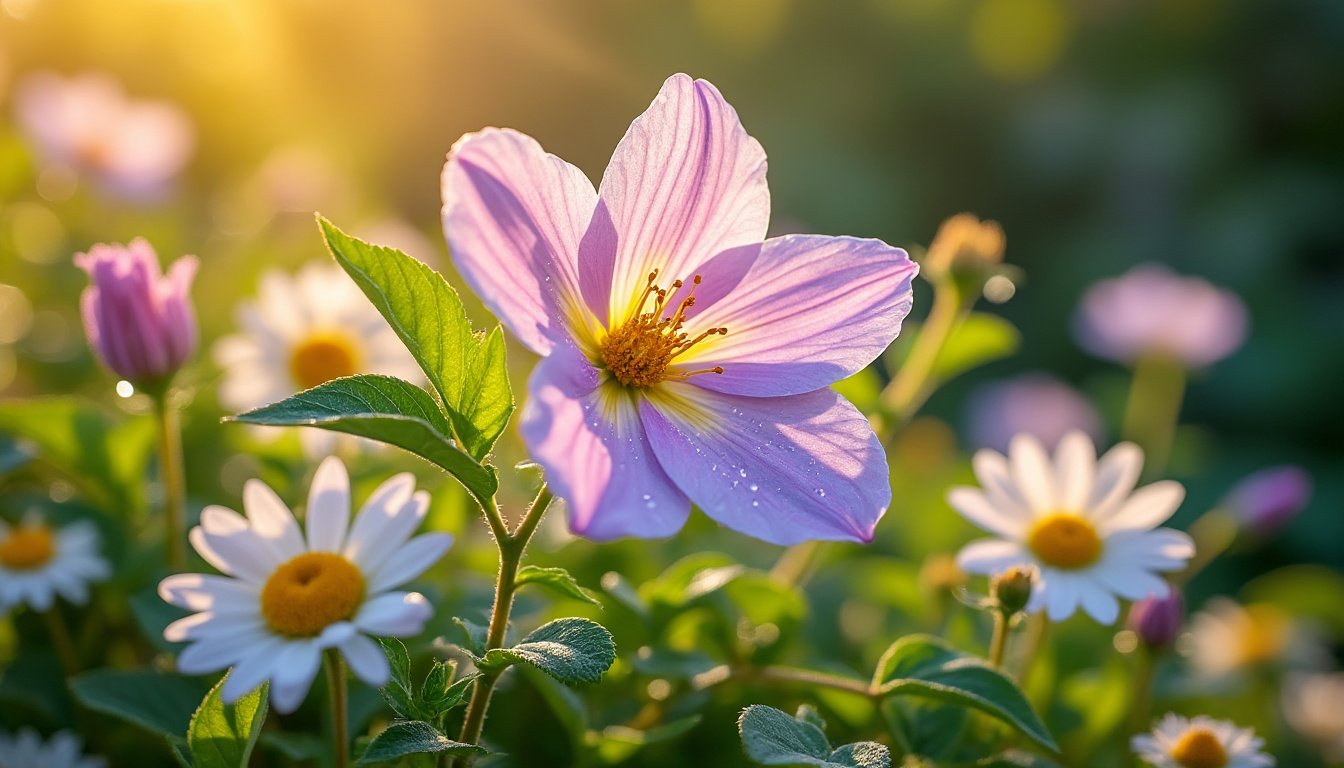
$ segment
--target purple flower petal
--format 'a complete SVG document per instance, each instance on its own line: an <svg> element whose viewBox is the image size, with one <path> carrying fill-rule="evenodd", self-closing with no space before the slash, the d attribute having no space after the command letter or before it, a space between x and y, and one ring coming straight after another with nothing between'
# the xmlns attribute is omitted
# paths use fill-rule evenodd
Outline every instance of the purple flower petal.
<svg viewBox="0 0 1344 768"><path fill-rule="evenodd" d="M868 366L895 339L912 303L911 282L918 269L904 251L877 240L840 237L790 235L766 241L747 274L728 296L704 308L687 329L693 336L705 328L728 327L728 335L712 337L682 358L683 365L691 370L723 366L724 374L695 377L693 383L714 391L760 397L798 394L825 387Z"/></svg>
<svg viewBox="0 0 1344 768"><path fill-rule="evenodd" d="M583 244L583 296L601 321L627 316L653 269L659 270L659 281L666 289L674 279L689 280L702 264L724 251L737 247L759 245L767 230L770 203L766 180L766 161L763 149L743 128L736 113L712 84L680 74L669 77L648 109L634 121L616 149L602 180L598 209Z"/></svg>
<svg viewBox="0 0 1344 768"><path fill-rule="evenodd" d="M578 282L578 244L592 216L597 197L591 183L577 168L543 151L534 139L517 132L504 129L488 129L462 137L452 148L442 174L443 225L454 263L464 278L498 318L527 346L539 354L547 354L558 339L566 337L564 318L571 318L576 325L583 323Z"/></svg>
<svg viewBox="0 0 1344 768"><path fill-rule="evenodd" d="M568 503L572 531L593 540L607 540L628 536L647 538L670 536L683 526L689 513L689 502L662 470L641 424L632 394L610 379L603 385L599 372L570 345L558 346L535 370L530 381L530 395L522 416L522 432L535 460L543 466L554 493Z"/></svg>
<svg viewBox="0 0 1344 768"><path fill-rule="evenodd" d="M666 385L641 402L640 414L660 464L681 489L711 517L728 527L769 542L787 545L809 540L871 541L875 525L887 508L891 496L886 457L865 416L829 388L787 397L758 398L721 394L686 385Z"/></svg>

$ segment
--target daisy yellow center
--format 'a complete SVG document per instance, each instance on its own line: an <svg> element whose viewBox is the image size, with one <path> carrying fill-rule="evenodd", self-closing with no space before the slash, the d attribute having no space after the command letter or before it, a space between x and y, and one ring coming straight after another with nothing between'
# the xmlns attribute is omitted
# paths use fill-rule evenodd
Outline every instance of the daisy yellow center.
<svg viewBox="0 0 1344 768"><path fill-rule="evenodd" d="M1269 605L1253 604L1245 608L1245 621L1239 634L1241 663L1246 665L1259 663L1272 659L1280 654L1286 644L1288 637L1288 618L1279 610Z"/></svg>
<svg viewBox="0 0 1344 768"><path fill-rule="evenodd" d="M293 348L290 358L290 371L295 382L306 390L334 379L353 375L358 372L358 350L347 335L336 332L323 332L314 334L303 340Z"/></svg>
<svg viewBox="0 0 1344 768"><path fill-rule="evenodd" d="M701 277L695 275L690 293L668 314L669 290L661 289L655 282L659 271L655 270L649 275L646 287L633 314L625 322L610 333L600 346L600 356L605 366L620 383L629 387L646 388L668 379L684 379L694 375L708 373L723 374L722 366L687 372L669 370L676 358L707 338L728 333L726 327L711 328L692 338L683 330L686 311L695 304L694 290L701 282ZM680 279L671 284L670 292L674 294L684 285ZM652 309L645 310L651 298L653 302Z"/></svg>
<svg viewBox="0 0 1344 768"><path fill-rule="evenodd" d="M352 618L361 604L364 590L364 578L358 568L340 555L323 552L310 552L293 558L276 569L264 586L261 595L261 613L271 628L282 635L301 637L315 636L330 624Z"/></svg>
<svg viewBox="0 0 1344 768"><path fill-rule="evenodd" d="M1102 542L1093 525L1081 516L1068 512L1057 512L1044 517L1037 521L1030 531L1027 541L1028 545L1038 558L1048 565L1064 569L1074 569L1084 567L1096 561L1102 550Z"/></svg>
<svg viewBox="0 0 1344 768"><path fill-rule="evenodd" d="M1177 741L1171 749L1171 757L1185 768L1223 768L1229 762L1226 750L1219 739L1211 730L1201 727L1195 727L1187 730Z"/></svg>
<svg viewBox="0 0 1344 768"><path fill-rule="evenodd" d="M13 570L30 570L39 568L51 560L55 552L55 544L52 532L44 526L36 526L12 531L9 536L0 542L0 563Z"/></svg>

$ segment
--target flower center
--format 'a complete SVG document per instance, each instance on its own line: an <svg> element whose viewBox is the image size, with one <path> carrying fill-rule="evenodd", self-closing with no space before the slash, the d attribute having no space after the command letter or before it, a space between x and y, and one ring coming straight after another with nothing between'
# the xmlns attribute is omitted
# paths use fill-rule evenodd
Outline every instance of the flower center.
<svg viewBox="0 0 1344 768"><path fill-rule="evenodd" d="M647 285L632 316L601 343L600 354L604 365L620 383L627 386L646 388L666 379L685 379L693 375L708 373L723 374L722 366L687 372L668 372L674 360L700 342L714 335L726 335L727 327L710 328L692 339L683 330L685 312L695 304L694 289L702 282L699 275L694 277L690 295L682 299L670 315L664 315L669 292L654 284L659 271L655 270L649 274ZM680 279L670 285L673 294L684 285ZM654 300L652 309L646 313L645 307L652 296Z"/></svg>
<svg viewBox="0 0 1344 768"><path fill-rule="evenodd" d="M1081 516L1068 512L1056 512L1042 518L1035 523L1028 537L1028 546L1045 563L1058 568L1071 569L1081 568L1095 562L1101 553L1102 543L1092 524Z"/></svg>
<svg viewBox="0 0 1344 768"><path fill-rule="evenodd" d="M357 350L347 335L337 332L318 332L303 340L293 348L290 359L290 371L295 382L305 390L334 379L353 375L358 372Z"/></svg>
<svg viewBox="0 0 1344 768"><path fill-rule="evenodd" d="M352 618L362 602L365 580L357 567L338 554L323 552L310 552L293 558L276 569L264 586L261 595L261 613L272 629L283 635L302 637L315 636L332 623Z"/></svg>
<svg viewBox="0 0 1344 768"><path fill-rule="evenodd" d="M1228 755L1220 740L1211 730L1201 727L1194 727L1185 732L1171 749L1171 757L1185 768L1222 768L1227 765Z"/></svg>
<svg viewBox="0 0 1344 768"><path fill-rule="evenodd" d="M11 532L9 536L0 542L0 563L13 570L31 570L39 568L51 560L55 552L53 537L51 530L44 526L29 526Z"/></svg>
<svg viewBox="0 0 1344 768"><path fill-rule="evenodd" d="M1247 665L1265 662L1279 655L1286 644L1288 637L1288 619L1279 609L1268 605L1254 604L1245 607L1245 621L1240 628L1240 655L1242 664Z"/></svg>

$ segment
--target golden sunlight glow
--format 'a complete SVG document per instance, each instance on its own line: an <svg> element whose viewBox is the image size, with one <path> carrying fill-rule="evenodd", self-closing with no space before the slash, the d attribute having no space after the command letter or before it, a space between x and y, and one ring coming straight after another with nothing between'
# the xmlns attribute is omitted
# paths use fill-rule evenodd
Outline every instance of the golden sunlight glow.
<svg viewBox="0 0 1344 768"><path fill-rule="evenodd" d="M52 530L42 525L24 527L11 531L10 535L0 542L0 563L12 570L33 570L41 567L51 560L55 553L55 544Z"/></svg>
<svg viewBox="0 0 1344 768"><path fill-rule="evenodd" d="M1042 518L1035 523L1028 537L1028 546L1044 564L1063 569L1075 569L1084 567L1096 561L1102 550L1102 542L1092 524L1081 516L1068 512L1057 512Z"/></svg>
<svg viewBox="0 0 1344 768"><path fill-rule="evenodd" d="M261 594L261 612L270 627L280 634L299 637L313 637L333 623L352 618L362 602L365 581L358 568L338 554L323 552L312 552L295 557L277 568L265 584Z"/></svg>
<svg viewBox="0 0 1344 768"><path fill-rule="evenodd" d="M971 20L970 41L973 52L987 72L999 79L1014 82L1029 81L1047 72L1059 58L1070 32L1070 21L1067 8L1060 0L985 0L975 12Z"/></svg>

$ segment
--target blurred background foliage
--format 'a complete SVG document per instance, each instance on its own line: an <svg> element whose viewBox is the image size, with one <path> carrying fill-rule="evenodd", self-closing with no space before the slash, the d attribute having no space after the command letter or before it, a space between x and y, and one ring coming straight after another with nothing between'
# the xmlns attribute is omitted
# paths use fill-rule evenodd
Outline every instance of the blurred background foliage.
<svg viewBox="0 0 1344 768"><path fill-rule="evenodd" d="M926 555L954 552L973 532L942 500L947 485L970 480L967 402L985 382L1043 369L1077 387L1099 407L1107 442L1117 439L1129 372L1089 357L1074 344L1070 319L1086 286L1144 261L1159 261L1237 292L1248 305L1252 330L1241 351L1191 379L1169 472L1190 491L1174 523L1181 527L1216 503L1237 479L1266 464L1299 463L1313 474L1317 494L1305 513L1257 551L1223 558L1189 587L1191 607L1287 563L1337 564L1344 534L1340 391L1344 368L1344 4L1331 0L872 0L633 0L351 3L270 0L0 0L0 394L7 398L79 392L110 407L143 414L140 398L119 399L84 345L76 302L85 279L69 258L93 243L147 236L165 260L189 252L202 258L195 291L204 349L182 379L193 399L185 414L191 506L236 502L244 479L259 475L299 502L310 471L293 436L262 443L243 427L221 427L209 343L234 329L234 305L253 294L261 270L329 259L310 216L316 209L359 237L399 247L456 279L438 228L438 171L453 140L484 125L514 126L598 179L613 147L668 74L682 70L716 83L769 153L774 230L876 236L920 254L943 217L964 209L1003 223L1010 262L1022 269L1012 300L993 309L1021 330L1018 352L947 383L892 444L894 502L873 546L827 549L804 606L759 602L764 617L717 619L711 607L682 614L658 630L670 647L694 654L714 625L728 644L768 654L782 633L802 641L777 644L789 659L865 669L898 633L947 627L956 643L976 649L986 629L971 612L933 600L917 578ZM107 71L133 96L180 104L197 128L197 152L170 197L150 204L117 200L82 182L44 176L12 119L11 96L28 73ZM565 723L543 699L569 694L516 683L500 695L490 736L526 748L524 764L559 764L586 750L619 758L622 748L582 734L631 719L669 697L663 671L635 650L651 642L649 617L613 598L596 615L615 631L623 656L612 676L637 683L597 693L586 724ZM553 514L532 559L562 565L609 596L647 582L687 552L724 552L754 567L769 568L779 550L720 530L697 514L686 534L665 542L598 545L570 539ZM1074 755L1085 754L1114 724L1081 720L1123 716L1124 659L1109 652L1111 632L1078 619L1058 633L1055 661L1035 684L1057 687L1050 726L1075 733ZM436 578L439 634L454 613L484 619L494 556L460 489L392 450L365 454L356 471L369 481L409 465L436 491L432 524L461 536ZM736 764L735 710L754 700L789 709L799 693L750 689L714 699L695 735L640 751L639 765ZM1264 689L1233 701L1173 689L1173 700L1259 728L1285 757L1295 750ZM11 512L35 494L72 505L73 488L27 469L2 504ZM508 510L526 501L532 478L507 469L525 457L512 429L498 449ZM537 601L520 605L519 626L570 608ZM516 345L510 350L517 392L535 360ZM113 535L113 557L134 564L135 536ZM835 728L846 724L844 700L826 703ZM857 399L887 374L850 386ZM467 294L478 325L490 320ZM916 318L929 303L918 285ZM120 582L144 583L125 567Z"/></svg>

